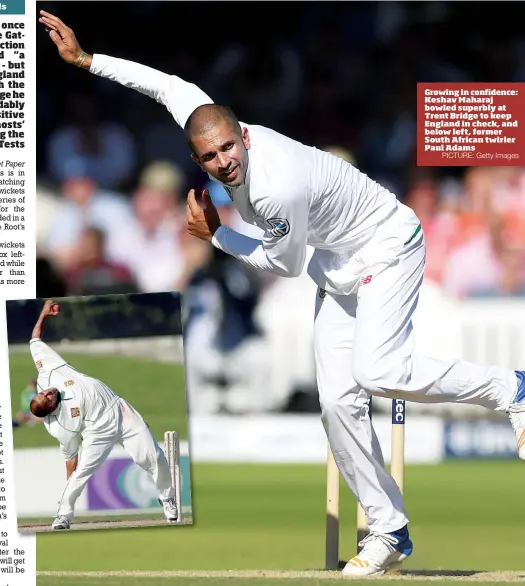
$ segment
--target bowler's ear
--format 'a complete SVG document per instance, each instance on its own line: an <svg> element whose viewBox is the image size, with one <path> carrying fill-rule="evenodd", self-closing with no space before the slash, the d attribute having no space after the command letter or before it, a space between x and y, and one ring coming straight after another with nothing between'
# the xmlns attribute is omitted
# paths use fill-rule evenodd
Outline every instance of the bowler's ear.
<svg viewBox="0 0 525 586"><path fill-rule="evenodd" d="M204 172L204 169L201 163L200 162L199 158L193 153L191 153L190 156L194 163L196 163Z"/></svg>
<svg viewBox="0 0 525 586"><path fill-rule="evenodd" d="M245 126L242 130L242 139L246 149L250 149L250 138L248 129Z"/></svg>

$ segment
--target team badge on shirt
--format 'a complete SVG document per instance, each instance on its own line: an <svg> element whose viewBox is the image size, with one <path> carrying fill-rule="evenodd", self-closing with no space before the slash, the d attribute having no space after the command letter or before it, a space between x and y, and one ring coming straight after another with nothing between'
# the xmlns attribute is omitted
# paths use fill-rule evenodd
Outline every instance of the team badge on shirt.
<svg viewBox="0 0 525 586"><path fill-rule="evenodd" d="M39 360L35 362L37 369L41 369L43 366L42 360Z"/></svg>
<svg viewBox="0 0 525 586"><path fill-rule="evenodd" d="M70 380L65 381L64 386L66 387L70 386L74 384L74 382L71 378Z"/></svg>
<svg viewBox="0 0 525 586"><path fill-rule="evenodd" d="M71 415L71 417L79 417L80 415L80 410L78 407L74 407L70 409Z"/></svg>
<svg viewBox="0 0 525 586"><path fill-rule="evenodd" d="M289 233L290 229L290 225L287 219L279 218L273 218L266 221L270 226L269 232L275 237L279 238L284 236Z"/></svg>

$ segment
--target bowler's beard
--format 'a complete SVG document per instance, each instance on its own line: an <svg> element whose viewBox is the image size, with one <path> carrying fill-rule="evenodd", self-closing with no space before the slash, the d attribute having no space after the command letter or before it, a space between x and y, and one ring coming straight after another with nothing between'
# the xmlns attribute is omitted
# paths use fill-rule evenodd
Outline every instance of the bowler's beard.
<svg viewBox="0 0 525 586"><path fill-rule="evenodd" d="M51 412L54 412L58 407L61 402L62 398L61 394L59 391L56 396L55 403L54 407Z"/></svg>

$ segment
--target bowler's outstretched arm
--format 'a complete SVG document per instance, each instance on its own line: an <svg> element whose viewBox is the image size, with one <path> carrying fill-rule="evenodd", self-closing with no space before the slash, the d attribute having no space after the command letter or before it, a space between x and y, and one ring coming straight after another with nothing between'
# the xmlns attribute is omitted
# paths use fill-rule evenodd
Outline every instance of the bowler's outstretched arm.
<svg viewBox="0 0 525 586"><path fill-rule="evenodd" d="M50 316L57 316L60 311L59 305L52 300L46 300L39 317L32 331L32 339L38 339L42 338L44 325L45 320Z"/></svg>
<svg viewBox="0 0 525 586"><path fill-rule="evenodd" d="M68 63L76 66L135 90L154 99L165 106L182 128L193 111L200 106L214 103L199 87L180 78L131 61L99 54L89 54L83 51L78 42L72 29L68 27L57 17L45 11L40 11L41 16L39 21L48 28L51 39L57 47L60 56Z"/></svg>

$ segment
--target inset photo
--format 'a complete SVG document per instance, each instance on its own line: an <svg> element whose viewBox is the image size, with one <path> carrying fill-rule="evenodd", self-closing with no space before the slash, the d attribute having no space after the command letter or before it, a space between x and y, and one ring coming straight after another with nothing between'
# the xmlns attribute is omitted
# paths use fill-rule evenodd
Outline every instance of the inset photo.
<svg viewBox="0 0 525 586"><path fill-rule="evenodd" d="M177 292L6 301L18 528L21 533L188 524L192 523L191 485L182 333L181 298Z"/></svg>

